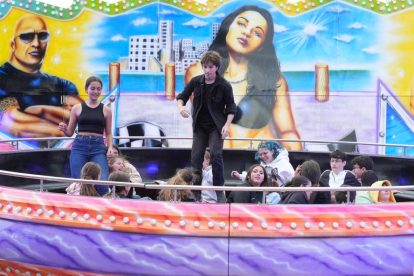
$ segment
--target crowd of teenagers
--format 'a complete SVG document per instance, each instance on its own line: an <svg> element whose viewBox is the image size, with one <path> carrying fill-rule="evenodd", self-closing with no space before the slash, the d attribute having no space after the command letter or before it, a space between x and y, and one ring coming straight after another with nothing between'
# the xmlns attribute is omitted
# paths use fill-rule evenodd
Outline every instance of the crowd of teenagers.
<svg viewBox="0 0 414 276"><path fill-rule="evenodd" d="M212 190L191 190L191 185L216 186L224 186L224 164L222 154L224 140L229 136L231 124L237 109L234 101L231 85L217 73L221 63L220 55L212 50L202 55L201 64L204 75L193 77L182 93L177 96L178 109L181 117L190 118L190 111L184 107L193 94L193 140L191 160L191 168L178 169L174 176L164 183L171 185L189 185L187 190L179 190L176 200L186 202L225 203L258 203L263 201L263 192L232 191L227 198L224 191ZM362 155L352 159L353 171L345 170L347 155L338 149L330 154L330 169L321 173L319 164L311 159L294 169L290 162L288 151L281 145L273 141L263 141L258 146L255 158L258 163L243 172L232 171L230 176L240 179L240 187L298 187L297 191L289 192L271 192L265 195L266 204L323 204L352 202L357 204L364 203L396 203L392 191L350 192L338 192L332 193L328 191L304 192L300 187L392 186L388 180L379 181L378 176L373 172L374 162L368 155ZM142 179L136 168L121 155L118 147L113 145L112 128L112 110L98 101L102 92L102 80L93 76L86 79L85 90L88 96L87 100L73 106L68 123L62 121L57 128L67 136L72 136L77 125L79 130L72 146L70 160L71 176L76 179L103 180L122 182L142 183ZM113 197L146 200L151 198L142 198L129 186L110 187L103 185L94 185L74 183L67 188L67 193L73 195ZM164 189L159 192L157 200L166 201L174 200L174 189ZM211 152L205 150L208 144ZM108 148L104 143L105 135ZM158 180L154 183L163 183Z"/></svg>
<svg viewBox="0 0 414 276"><path fill-rule="evenodd" d="M313 160L308 160L294 169L289 160L289 153L284 147L274 141L264 141L259 144L255 157L257 164L253 165L246 171L240 172L232 171L231 176L240 180L239 187L298 187L298 191L288 192L270 192L265 195L266 204L332 204L353 203L357 204L380 203L396 203L395 199L392 191L366 191L356 192L338 191L334 192L324 191L316 192L302 191L301 187L355 187L364 186L369 187L392 186L388 180L380 180L373 170L374 164L373 160L367 155L356 156L352 161L353 171L344 170L347 157L344 152L337 150L330 154L330 160L331 170L327 170L321 173L319 164ZM154 180L154 183L169 185L189 185L187 190L177 190L175 201L185 202L218 203L219 194L225 198L225 191L203 190L199 196L193 192L191 188L194 183L201 182L201 186L213 186L213 176L211 162L211 157L209 151L205 151L204 156L201 180L194 169L189 167L176 170L176 174L166 181ZM142 183L142 178L137 170L121 153L118 147L114 145L110 152L107 146L106 158L109 170L109 181L119 182ZM131 186L120 186L108 187L104 193L100 193L96 185L72 183L66 190L69 195L99 196L143 200L153 200L148 197L141 198ZM251 203L255 204L262 203L263 193L252 191L232 191L226 199L226 203ZM92 180L101 180L101 166L95 162L87 162L81 169L81 179ZM156 199L160 201L174 201L174 189L161 189Z"/></svg>

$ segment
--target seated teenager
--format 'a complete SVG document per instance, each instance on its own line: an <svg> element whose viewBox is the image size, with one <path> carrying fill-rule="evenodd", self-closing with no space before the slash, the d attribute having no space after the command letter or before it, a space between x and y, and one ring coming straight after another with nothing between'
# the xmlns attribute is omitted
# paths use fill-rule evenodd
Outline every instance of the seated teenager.
<svg viewBox="0 0 414 276"><path fill-rule="evenodd" d="M292 179L295 171L289 161L289 153L284 147L277 143L272 141L262 141L258 146L258 151L256 152L255 159L265 168L268 178L276 181L280 187L284 186L286 182ZM244 172L241 174L236 171L232 171L231 176L241 179L244 182L247 174L248 173Z"/></svg>
<svg viewBox="0 0 414 276"><path fill-rule="evenodd" d="M331 170L327 170L322 173L320 181L324 186L335 187L339 187L344 184L357 187L360 187L361 185L352 172L348 170L343 170L346 165L346 160L347 156L346 153L338 150L336 150L330 154L330 162ZM335 202L334 193L333 191L331 194L331 202Z"/></svg>
<svg viewBox="0 0 414 276"><path fill-rule="evenodd" d="M107 149L107 158L108 162L112 157L120 156L123 157L124 161L124 165L123 163L124 168L124 172L129 174L130 175L130 179L132 183L142 183L142 179L139 173L135 167L129 162L126 159L121 153L118 146L114 145L113 146L113 151L111 155L108 151L108 146Z"/></svg>
<svg viewBox="0 0 414 276"><path fill-rule="evenodd" d="M192 186L194 177L193 172L190 168L186 168L178 170L176 175L167 181L167 185L187 185ZM184 202L199 202L194 195L190 189L186 190L177 190L177 201ZM174 189L164 189L160 191L157 200L164 201L174 201Z"/></svg>
<svg viewBox="0 0 414 276"><path fill-rule="evenodd" d="M131 186L116 186L111 188L111 189L115 189L115 198L127 198L131 199L132 198L132 194L130 193L131 189L132 191ZM108 181L119 182L132 182L130 181L130 177L128 174L121 171L113 171L109 176ZM112 191L108 193L103 197L112 198L113 193Z"/></svg>
<svg viewBox="0 0 414 276"><path fill-rule="evenodd" d="M311 181L313 187L326 187L330 186L326 183L320 183L321 172L319 164L313 160L307 160L302 165L298 165L295 172L295 176L299 176L299 175L303 176L307 178ZM309 203L314 204L331 204L331 193L328 191L319 191L317 192L312 192L310 198Z"/></svg>
<svg viewBox="0 0 414 276"><path fill-rule="evenodd" d="M355 176L360 183L361 181L362 173L363 173L368 170L373 170L374 168L374 163L372 159L372 158L367 155L361 155L356 157L351 161L351 162L353 166L353 170L352 170L355 175Z"/></svg>
<svg viewBox="0 0 414 276"><path fill-rule="evenodd" d="M379 191L378 190L374 191L364 191L360 193L357 194L355 202L357 204L362 204L381 203L396 203L396 201L393 194L391 190L383 190ZM378 181L372 184L371 187L381 187L392 186L390 182L387 180L383 180L385 181Z"/></svg>
<svg viewBox="0 0 414 276"><path fill-rule="evenodd" d="M268 187L269 185L268 180L268 176L266 172L264 167L260 165L252 165L249 169L244 183L237 186L240 187ZM262 202L263 192L257 191L232 191L229 196L227 202L230 203L251 203L256 204Z"/></svg>
<svg viewBox="0 0 414 276"><path fill-rule="evenodd" d="M300 189L297 190L299 191L287 192L283 192L280 204L309 204L309 201L311 192L306 191L300 191ZM312 185L311 181L305 177L303 176L295 176L292 180L286 183L285 187L299 187L297 188L306 187L311 187Z"/></svg>
<svg viewBox="0 0 414 276"><path fill-rule="evenodd" d="M346 191L335 191L335 203L338 204L347 204L348 202L348 192ZM356 193L355 191L349 191L349 203L353 204L354 202L355 204ZM347 185L343 185L340 187L352 187L348 185Z"/></svg>
<svg viewBox="0 0 414 276"><path fill-rule="evenodd" d="M94 196L100 197L99 193L95 189L94 185L90 184L89 184L72 183L66 190L67 194L71 195ZM101 173L101 169L99 165L97 163L93 162L88 162L82 167L81 174L81 179L90 180L100 180Z"/></svg>

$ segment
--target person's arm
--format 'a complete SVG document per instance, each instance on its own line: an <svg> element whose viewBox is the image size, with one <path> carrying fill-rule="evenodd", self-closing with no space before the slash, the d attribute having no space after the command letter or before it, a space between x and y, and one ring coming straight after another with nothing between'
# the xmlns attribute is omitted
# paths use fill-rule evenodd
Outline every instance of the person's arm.
<svg viewBox="0 0 414 276"><path fill-rule="evenodd" d="M230 131L230 127L232 120L233 120L237 110L237 107L234 101L233 90L231 86L231 85L226 82L225 84L226 86L224 90L223 101L224 99L225 108L224 112L227 116L227 118L226 122L221 131L222 139L224 139L229 135Z"/></svg>
<svg viewBox="0 0 414 276"><path fill-rule="evenodd" d="M284 139L301 139L295 125L290 102L289 91L287 83L284 77L281 75L279 80L277 84L279 86L277 90L276 97L276 103L273 109L273 116L279 138ZM280 142L284 147L289 150L301 150L303 145L299 142ZM283 120L280 119L283 118Z"/></svg>
<svg viewBox="0 0 414 276"><path fill-rule="evenodd" d="M73 135L75 128L77 124L78 116L78 114L80 114L82 106L79 104L77 105L76 105L72 108L70 117L69 124L68 125L63 122L59 123L58 129L63 132L65 136L70 137Z"/></svg>
<svg viewBox="0 0 414 276"><path fill-rule="evenodd" d="M190 112L186 107L185 109L185 105L190 97L194 90L194 80L192 79L185 88L183 92L177 95L176 100L177 98L177 104L179 112L182 117L186 118L190 117Z"/></svg>
<svg viewBox="0 0 414 276"><path fill-rule="evenodd" d="M234 117L234 114L228 114L227 116L227 120L221 131L222 139L224 139L229 135L230 131L230 126L232 121Z"/></svg>
<svg viewBox="0 0 414 276"><path fill-rule="evenodd" d="M112 113L110 108L104 105L105 124L106 144L107 142L108 147L107 154L112 155L113 153L113 144L112 125Z"/></svg>
<svg viewBox="0 0 414 276"><path fill-rule="evenodd" d="M130 178L131 182L136 183L142 183L142 179L139 173L135 167L130 163L126 161L124 164L125 164L125 168L127 169L130 176Z"/></svg>

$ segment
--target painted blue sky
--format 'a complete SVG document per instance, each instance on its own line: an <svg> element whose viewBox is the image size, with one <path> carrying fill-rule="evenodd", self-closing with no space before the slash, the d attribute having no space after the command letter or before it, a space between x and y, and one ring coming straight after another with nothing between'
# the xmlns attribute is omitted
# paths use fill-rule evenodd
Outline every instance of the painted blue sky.
<svg viewBox="0 0 414 276"><path fill-rule="evenodd" d="M254 3L269 10L272 14L275 26L275 34L274 43L283 71L313 70L316 63L323 62L328 63L331 69L372 69L379 58L378 48L380 16L373 13L337 2L295 17L289 17L282 14L276 7L265 2L258 1ZM157 4L148 5L128 13L113 17L104 17L95 29L100 31L91 34L85 46L93 52L96 57L91 63L97 70L107 70L108 63L128 54L128 37L134 35L156 35L158 30L157 21L162 20L174 20L174 41L186 38L193 38L195 46L202 42L211 42L211 29L212 23L220 23L226 15L243 5L243 1L234 1L224 5L208 17L200 17L175 8L169 5Z"/></svg>

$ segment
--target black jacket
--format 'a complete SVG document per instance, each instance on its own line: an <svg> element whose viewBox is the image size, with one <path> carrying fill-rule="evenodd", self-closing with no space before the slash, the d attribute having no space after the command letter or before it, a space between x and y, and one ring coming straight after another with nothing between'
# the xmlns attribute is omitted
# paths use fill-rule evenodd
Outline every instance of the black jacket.
<svg viewBox="0 0 414 276"><path fill-rule="evenodd" d="M316 193L314 196L312 193L312 197L315 196L313 203L314 204L330 204L331 202L331 192L329 191L319 191L321 192L316 192ZM329 184L325 184L327 183L321 182L320 185L320 187L329 187Z"/></svg>
<svg viewBox="0 0 414 276"><path fill-rule="evenodd" d="M229 196L227 200L227 203L252 203L256 204L262 201L263 196L263 192L249 191L243 192L245 191L232 191ZM251 185L247 183L243 183L243 184L238 185L238 187L252 187Z"/></svg>
<svg viewBox="0 0 414 276"><path fill-rule="evenodd" d="M235 104L231 85L221 76L218 73L213 88L208 96L209 99L208 104L208 109L219 131L221 131L227 120L227 115L231 114L235 115L237 109ZM191 79L185 88L183 92L177 95L176 99L184 101L184 106L194 91L193 109L192 111L193 127L194 131L198 115L201 109L205 90L204 80L205 76L202 74Z"/></svg>
<svg viewBox="0 0 414 276"><path fill-rule="evenodd" d="M306 193L301 191L297 191L299 192L286 192L282 194L282 196L281 200L279 204L309 204Z"/></svg>

